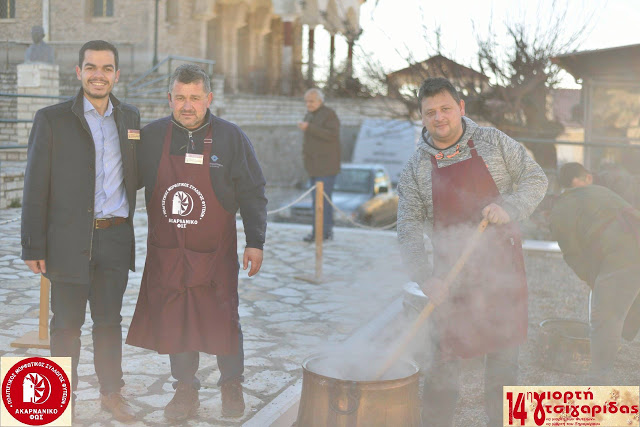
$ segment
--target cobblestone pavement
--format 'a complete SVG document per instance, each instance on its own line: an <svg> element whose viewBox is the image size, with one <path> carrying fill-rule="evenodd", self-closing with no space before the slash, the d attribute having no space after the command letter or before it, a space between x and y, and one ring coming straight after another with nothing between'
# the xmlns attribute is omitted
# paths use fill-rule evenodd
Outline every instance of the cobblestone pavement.
<svg viewBox="0 0 640 427"><path fill-rule="evenodd" d="M220 392L216 384L219 375L214 356L202 355L199 376L203 386L200 392L201 406L195 419L179 425L240 425L289 386L302 377L301 362L308 356L342 340L400 295L403 283L408 279L401 272L395 232L371 232L348 229L335 229L335 239L324 246L324 271L326 282L318 285L306 282L296 277L313 274L315 263L315 247L301 240L309 231L309 226L269 223L262 271L251 279L242 271L239 280L240 316L243 330L246 361L244 389L247 408L242 419L226 419L221 416ZM27 332L37 330L39 299L39 278L30 272L20 259L19 221L5 222L20 215L20 209L0 210L0 337L0 356L48 356L49 350L11 348L10 343ZM123 353L124 386L123 394L138 411L141 420L133 425L169 425L163 417L163 409L173 395L168 357L124 344ZM100 408L98 385L94 370L91 337L91 320L88 313L82 332L82 350L79 368L79 383L75 425L91 426L120 425ZM122 311L125 336L134 311L144 265L147 220L146 212L136 212L135 226L138 271L130 274ZM238 242L244 242L242 223L238 222ZM239 255L244 247L240 244Z"/></svg>
<svg viewBox="0 0 640 427"><path fill-rule="evenodd" d="M401 271L395 232L373 232L339 228L335 230L335 240L326 243L323 267L327 282L317 286L298 279L302 275L312 275L315 265L314 246L302 242L301 238L309 232L310 226L269 223L263 268L255 278L240 274L240 316L245 338L246 367L244 389L247 408L242 419L226 419L221 416L220 392L216 384L218 375L215 357L203 355L199 374L203 387L200 393L201 406L195 419L178 425L199 426L218 426L241 425L302 376L301 361L319 349L330 349L400 296L407 278ZM526 269L529 286L529 337L520 350L520 385L563 385L581 384L582 376L541 366L540 321L551 318L568 318L587 321L588 288L568 269L560 254L525 252ZM28 332L38 330L39 278L29 272L20 259L19 221L5 222L21 215L19 209L0 210L0 356L48 356L48 350L26 350L9 347L12 341ZM141 420L135 426L168 425L161 410L172 397L168 357L125 345L123 366L126 385L122 392L139 411ZM100 408L97 382L92 361L91 321L88 316L83 330L76 426L119 426ZM454 425L460 427L484 426L482 359L472 359L461 364L461 392ZM640 385L640 336L631 342L622 342L614 367L614 383L620 385ZM137 265L140 271L131 273L123 309L125 335L135 306L145 254L146 212L137 212L136 217ZM290 194L282 194L273 198L275 208L290 199ZM239 222L239 242L245 239ZM564 351L567 363L571 364L571 355ZM575 369L583 365L573 363Z"/></svg>

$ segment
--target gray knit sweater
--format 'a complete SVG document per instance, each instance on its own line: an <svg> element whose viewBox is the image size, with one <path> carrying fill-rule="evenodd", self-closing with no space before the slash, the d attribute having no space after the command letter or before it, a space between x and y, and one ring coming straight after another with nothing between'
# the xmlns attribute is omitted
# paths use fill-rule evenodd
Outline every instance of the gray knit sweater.
<svg viewBox="0 0 640 427"><path fill-rule="evenodd" d="M427 235L431 233L433 222L433 211L431 173L432 166L430 156L442 152L445 156L437 162L440 168L471 158L468 140L473 139L478 155L482 157L504 200L503 207L513 220L519 221L528 217L544 197L547 187L548 181L542 169L528 154L522 145L497 129L488 127L481 127L467 117L463 117L466 127L459 144L460 154L450 158L445 157L455 152L457 143L443 151L433 148L433 141L427 131L418 142L417 149L407 162L399 179L398 188L399 199L397 232L403 259L410 271L412 280L420 283L431 275L432 268L428 260L423 234L426 226Z"/></svg>

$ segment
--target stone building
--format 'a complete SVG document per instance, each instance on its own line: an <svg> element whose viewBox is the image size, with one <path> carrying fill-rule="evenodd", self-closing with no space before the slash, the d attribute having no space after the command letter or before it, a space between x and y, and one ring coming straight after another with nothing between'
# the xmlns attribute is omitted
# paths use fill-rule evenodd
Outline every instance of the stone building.
<svg viewBox="0 0 640 427"><path fill-rule="evenodd" d="M101 38L112 42L119 48L121 75L114 91L118 97L136 105L140 110L143 124L170 113L166 99L167 82L165 74L183 60L177 59L163 65L159 73L143 77L157 61L160 65L170 55L200 61L215 61L213 71L214 113L241 126L252 142L269 185L292 185L308 179L302 163L302 134L297 125L307 111L301 93L314 83L313 58L329 58L329 81L333 71L332 62L345 63L350 71L354 43L360 34L359 9L364 0L18 0L0 0L0 94L0 112L4 120L0 121L0 207L19 202L28 136L33 116L38 109L75 94L79 86L75 73L79 49L86 40ZM393 100L380 98L361 99L332 97L329 93L326 103L336 110L341 122L342 162L348 162L361 124L365 118L390 117L403 107ZM57 73L44 64L29 68L22 64L25 50L30 44L30 30L33 25L44 26L47 44L54 46ZM140 77L142 85L157 80L154 94L141 96L133 88ZM346 58L335 58L335 40L344 37L349 48ZM314 46L314 37L320 30L330 34L330 46Z"/></svg>
<svg viewBox="0 0 640 427"><path fill-rule="evenodd" d="M46 34L45 40L56 49L56 60L62 74L71 73L77 61L77 53L82 43L91 39L100 38L113 42L120 50L121 68L128 70L130 75L144 72L169 55L215 60L215 72L224 76L226 92L242 92L292 94L300 91L313 73L314 31L320 26L333 37L345 37L350 49L347 64L351 57L353 44L360 33L359 20L359 9L364 0L70 0L0 0L0 27L0 40L5 41L0 57L10 65L22 62L25 50L30 43L30 30L33 25L42 25ZM302 49L308 49L308 76L302 76ZM308 29L308 46L302 46L304 28ZM325 52L314 52L333 58L332 44Z"/></svg>

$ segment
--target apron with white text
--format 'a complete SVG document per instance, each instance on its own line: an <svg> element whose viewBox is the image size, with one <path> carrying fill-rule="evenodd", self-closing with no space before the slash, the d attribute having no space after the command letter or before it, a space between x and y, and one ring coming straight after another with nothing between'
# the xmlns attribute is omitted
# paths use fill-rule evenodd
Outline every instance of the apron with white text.
<svg viewBox="0 0 640 427"><path fill-rule="evenodd" d="M219 202L212 187L209 169L209 158L211 153L212 123L205 139L202 164L186 164L184 156L170 155L170 149L173 124L170 123L166 134L155 187L147 210L148 214L148 227L147 256L139 296L126 343L167 354L194 351L216 354L231 354L237 352L239 323L237 286L238 281L237 238L235 216L225 210Z"/></svg>

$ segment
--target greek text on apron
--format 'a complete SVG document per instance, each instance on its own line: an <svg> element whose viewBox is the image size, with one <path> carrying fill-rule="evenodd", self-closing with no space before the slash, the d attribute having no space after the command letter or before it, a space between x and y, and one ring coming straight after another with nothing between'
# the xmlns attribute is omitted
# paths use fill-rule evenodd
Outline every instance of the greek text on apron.
<svg viewBox="0 0 640 427"><path fill-rule="evenodd" d="M238 349L238 276L237 241L235 215L226 211L219 202L212 187L209 170L209 161L212 145L212 123L205 139L202 164L186 164L184 156L170 155L170 149L173 124L169 123L166 134L155 187L148 208L148 227L147 254L139 297L126 342L130 344L168 354L191 351L197 351L212 354L233 354Z"/></svg>

